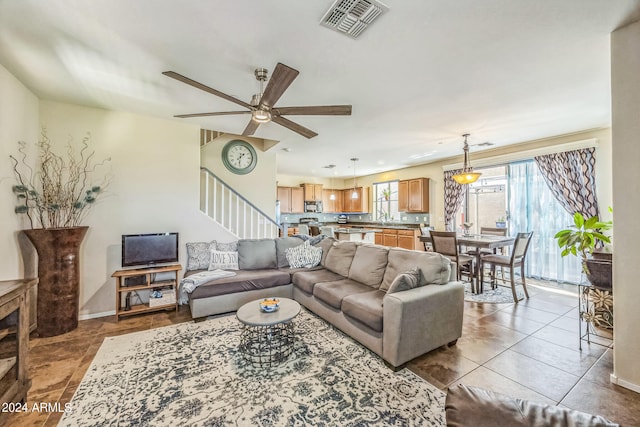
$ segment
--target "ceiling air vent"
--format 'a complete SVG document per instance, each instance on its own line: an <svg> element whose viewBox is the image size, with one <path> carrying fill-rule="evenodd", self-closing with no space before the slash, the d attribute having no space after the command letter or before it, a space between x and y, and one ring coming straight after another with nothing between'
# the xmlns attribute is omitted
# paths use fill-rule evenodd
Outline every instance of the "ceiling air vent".
<svg viewBox="0 0 640 427"><path fill-rule="evenodd" d="M389 9L386 5L374 0L336 0L322 18L321 25L348 35L353 38L357 38L374 20Z"/></svg>

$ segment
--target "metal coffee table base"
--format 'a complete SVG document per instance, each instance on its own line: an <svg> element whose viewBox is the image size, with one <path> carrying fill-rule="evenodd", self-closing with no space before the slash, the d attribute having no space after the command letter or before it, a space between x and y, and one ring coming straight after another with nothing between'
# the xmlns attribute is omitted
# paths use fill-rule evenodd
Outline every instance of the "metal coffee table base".
<svg viewBox="0 0 640 427"><path fill-rule="evenodd" d="M295 339L293 322L288 322L265 326L259 326L245 325L244 329L241 336L240 350L246 360L256 367L270 367L278 364L287 358L293 351Z"/></svg>

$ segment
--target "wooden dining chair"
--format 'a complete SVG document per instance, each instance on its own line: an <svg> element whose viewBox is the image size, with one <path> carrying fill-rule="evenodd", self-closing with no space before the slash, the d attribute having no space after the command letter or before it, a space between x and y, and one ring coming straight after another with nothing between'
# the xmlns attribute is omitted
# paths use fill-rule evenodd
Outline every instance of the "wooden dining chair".
<svg viewBox="0 0 640 427"><path fill-rule="evenodd" d="M433 251L441 254L447 257L457 265L457 280L461 280L462 274L467 274L471 283L472 292L477 292L474 280L477 284L477 279L475 276L474 261L474 257L459 253L457 237L455 232L430 231L431 241L432 241Z"/></svg>
<svg viewBox="0 0 640 427"><path fill-rule="evenodd" d="M480 256L483 256L491 254L498 254L505 255L504 248L495 249L479 248L473 248L464 252L464 253L475 257L480 250ZM481 227L480 232L481 235L487 235L507 237L508 228ZM500 277L503 283L507 283L504 277L504 272L502 267L499 268L500 273ZM492 271L491 281L493 285L495 282L495 271ZM482 279L481 275L479 281L479 286L482 286Z"/></svg>
<svg viewBox="0 0 640 427"><path fill-rule="evenodd" d="M514 300L517 304L518 300L515 288L515 278L514 269L520 266L522 283L523 288L526 298L529 298L528 292L526 286L525 273L524 269L526 256L533 232L517 233L512 252L510 256L505 255L491 254L485 255L480 258L480 265L479 280L482 280L485 264L490 264L493 271L495 271L495 267L500 267L509 268L510 278L510 283ZM495 281L495 274L494 272L493 276ZM480 282L479 286L483 286Z"/></svg>
<svg viewBox="0 0 640 427"><path fill-rule="evenodd" d="M310 235L313 237L321 234L319 226L311 225L309 225Z"/></svg>

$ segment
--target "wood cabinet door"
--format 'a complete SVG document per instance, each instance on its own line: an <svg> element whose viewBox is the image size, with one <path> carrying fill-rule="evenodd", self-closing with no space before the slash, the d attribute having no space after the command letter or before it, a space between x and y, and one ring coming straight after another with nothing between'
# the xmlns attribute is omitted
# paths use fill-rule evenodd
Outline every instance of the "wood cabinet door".
<svg viewBox="0 0 640 427"><path fill-rule="evenodd" d="M322 192L322 203L323 213L334 213L335 211L335 200L331 200L330 195L331 197L331 190L327 189L323 189Z"/></svg>
<svg viewBox="0 0 640 427"><path fill-rule="evenodd" d="M393 229L384 229L383 232L383 246L397 247L398 245L398 238L397 231Z"/></svg>
<svg viewBox="0 0 640 427"><path fill-rule="evenodd" d="M397 246L401 248L412 250L416 249L415 248L415 240L413 236L414 235L398 235L397 238Z"/></svg>
<svg viewBox="0 0 640 427"><path fill-rule="evenodd" d="M332 212L339 213L344 212L343 201L343 190L333 190L335 194L336 198L334 202L334 211Z"/></svg>
<svg viewBox="0 0 640 427"><path fill-rule="evenodd" d="M304 213L304 192L302 187L291 187L291 213Z"/></svg>
<svg viewBox="0 0 640 427"><path fill-rule="evenodd" d="M409 212L409 181L404 180L398 182L398 210L401 212Z"/></svg>
<svg viewBox="0 0 640 427"><path fill-rule="evenodd" d="M277 187L277 198L280 202L280 213L292 213L291 206L291 187Z"/></svg>
<svg viewBox="0 0 640 427"><path fill-rule="evenodd" d="M376 232L375 235L375 244L379 245L383 245L383 233L381 232Z"/></svg>
<svg viewBox="0 0 640 427"><path fill-rule="evenodd" d="M342 211L345 212L353 212L352 207L352 200L351 196L353 191L353 189L346 189L342 191L342 196L343 194L342 201L343 205L342 206Z"/></svg>
<svg viewBox="0 0 640 427"><path fill-rule="evenodd" d="M322 199L323 184L313 184L314 190L314 200L318 201Z"/></svg>
<svg viewBox="0 0 640 427"><path fill-rule="evenodd" d="M429 182L428 178L416 178L408 181L409 188L408 191L409 196L408 205L408 212L429 212Z"/></svg>

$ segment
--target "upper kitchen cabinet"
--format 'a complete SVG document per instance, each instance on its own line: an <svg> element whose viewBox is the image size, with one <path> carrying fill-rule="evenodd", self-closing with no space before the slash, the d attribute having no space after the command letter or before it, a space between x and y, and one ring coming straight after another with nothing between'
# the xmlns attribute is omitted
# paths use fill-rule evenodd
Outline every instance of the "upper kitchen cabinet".
<svg viewBox="0 0 640 427"><path fill-rule="evenodd" d="M323 192L323 188L322 184L303 183L305 184L300 184L304 191L304 201L318 201L322 200Z"/></svg>
<svg viewBox="0 0 640 427"><path fill-rule="evenodd" d="M401 212L414 212L425 213L429 212L429 178L416 178L414 179L399 181L398 186L398 210Z"/></svg>
<svg viewBox="0 0 640 427"><path fill-rule="evenodd" d="M327 189L322 190L323 213L339 213L343 212L343 190ZM331 193L335 196L333 200L331 198Z"/></svg>
<svg viewBox="0 0 640 427"><path fill-rule="evenodd" d="M277 189L277 198L280 202L280 213L304 213L304 197L303 188L299 187L279 187Z"/></svg>
<svg viewBox="0 0 640 427"><path fill-rule="evenodd" d="M368 187L356 187L355 189L353 188L343 189L343 203L342 210L343 212L362 213L369 211L369 202ZM354 190L358 196L357 198L351 198Z"/></svg>

